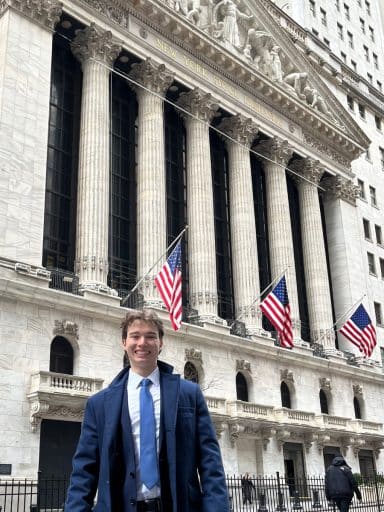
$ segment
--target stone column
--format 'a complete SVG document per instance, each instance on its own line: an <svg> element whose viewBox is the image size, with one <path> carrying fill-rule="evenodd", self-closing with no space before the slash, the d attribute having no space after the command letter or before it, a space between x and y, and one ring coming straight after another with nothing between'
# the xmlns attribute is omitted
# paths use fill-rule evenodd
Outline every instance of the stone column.
<svg viewBox="0 0 384 512"><path fill-rule="evenodd" d="M276 278L285 270L287 286L291 310L294 338L300 338L300 321L297 290L295 264L288 195L286 179L285 168L292 154L287 142L274 138L261 143L256 148L257 152L263 155L262 163L265 171L267 203L267 214L270 260L272 279Z"/></svg>
<svg viewBox="0 0 384 512"><path fill-rule="evenodd" d="M318 161L307 159L295 161L291 168L302 175L304 179L296 178L299 194L302 244L307 297L311 339L315 343L320 343L326 349L334 349L335 338L332 326L333 322L331 298L321 216L318 190L317 186L324 172Z"/></svg>
<svg viewBox="0 0 384 512"><path fill-rule="evenodd" d="M159 65L150 58L140 64L134 64L130 76L138 85L133 85L138 99L138 151L137 176L137 212L138 234L137 248L138 264L138 280L145 276L141 290L146 305L161 305L162 301L154 284L154 278L164 261L159 262L159 266L146 275L155 263L166 250L167 245L166 202L167 195L166 190L164 130L164 108L163 95L174 80L174 75L168 72L163 64Z"/></svg>
<svg viewBox="0 0 384 512"><path fill-rule="evenodd" d="M76 272L79 276L81 289L107 292L109 223L110 169L110 148L109 69L121 50L121 46L113 40L111 32L104 31L93 24L77 32L72 44L72 51L82 65L83 77L79 155L77 221Z"/></svg>
<svg viewBox="0 0 384 512"><path fill-rule="evenodd" d="M213 194L209 128L209 123L218 108L218 104L214 102L210 94L205 93L198 88L190 92L181 94L178 103L182 109L190 113L192 115L183 115L187 133L187 211L189 228L188 233L189 269L190 306L198 311L199 321L218 321L217 305L218 301L217 288L215 235Z"/></svg>
<svg viewBox="0 0 384 512"><path fill-rule="evenodd" d="M52 53L52 38L54 26L60 20L62 4L55 0L42 0L34 2L26 0L2 0L0 4L0 172L0 197L8 199L0 202L0 249L2 257L35 266L41 266L42 262L47 154L47 146L49 119L50 80Z"/></svg>
<svg viewBox="0 0 384 512"><path fill-rule="evenodd" d="M366 285L362 276L366 275L367 271L366 253L361 250L359 227L361 221L356 208L356 200L359 196L359 188L350 181L340 176L334 176L322 179L322 185L326 190L324 197L324 209L332 285L335 313L336 319L342 318L338 323L338 329L348 319L345 314L351 307L366 291ZM361 355L357 348L340 334L338 334L339 348L344 351L353 352L357 357ZM372 358L379 360L380 357L375 348ZM374 312L368 311L374 321Z"/></svg>
<svg viewBox="0 0 384 512"><path fill-rule="evenodd" d="M254 304L260 293L258 258L254 202L249 148L259 130L252 120L236 114L236 116L224 119L218 128L230 137L225 139L228 151L229 165L229 184L230 206L231 238L233 277L235 308L235 317L245 323L247 330L252 334L259 334L262 330L261 324L262 320L260 308Z"/></svg>

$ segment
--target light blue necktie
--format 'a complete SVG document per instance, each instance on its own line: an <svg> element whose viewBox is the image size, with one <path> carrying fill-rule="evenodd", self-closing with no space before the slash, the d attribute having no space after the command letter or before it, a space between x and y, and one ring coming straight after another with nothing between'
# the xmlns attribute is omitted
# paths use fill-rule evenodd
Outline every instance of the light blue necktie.
<svg viewBox="0 0 384 512"><path fill-rule="evenodd" d="M157 457L156 426L153 400L149 388L152 383L150 379L143 379L140 384L141 385L140 394L140 466L141 480L148 489L152 489L159 481L159 474Z"/></svg>

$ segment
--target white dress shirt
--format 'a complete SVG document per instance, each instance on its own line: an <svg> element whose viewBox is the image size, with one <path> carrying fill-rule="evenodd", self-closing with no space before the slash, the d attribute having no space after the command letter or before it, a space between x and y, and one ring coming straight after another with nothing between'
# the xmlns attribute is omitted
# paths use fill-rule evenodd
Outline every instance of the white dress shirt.
<svg viewBox="0 0 384 512"><path fill-rule="evenodd" d="M130 415L132 433L135 452L136 473L137 493L137 500L142 500L155 498L160 496L160 485L156 486L150 490L142 483L140 472L140 392L141 388L140 384L144 377L137 374L130 369L127 386L128 403L129 417ZM152 396L154 407L156 426L157 455L159 459L159 443L160 421L160 374L158 367L149 375L146 378L150 379L152 383L148 388Z"/></svg>

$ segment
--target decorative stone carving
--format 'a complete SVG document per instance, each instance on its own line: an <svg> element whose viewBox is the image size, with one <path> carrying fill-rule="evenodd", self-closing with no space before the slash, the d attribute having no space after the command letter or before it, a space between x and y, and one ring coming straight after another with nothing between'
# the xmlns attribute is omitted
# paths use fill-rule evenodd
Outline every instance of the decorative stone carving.
<svg viewBox="0 0 384 512"><path fill-rule="evenodd" d="M0 17L7 8L12 8L42 25L50 29L53 29L60 19L62 12L62 2L55 0L0 0Z"/></svg>
<svg viewBox="0 0 384 512"><path fill-rule="evenodd" d="M276 434L276 438L279 451L281 451L282 448L285 442L286 442L290 439L291 435L291 432L285 429L281 429L283 430L278 430Z"/></svg>
<svg viewBox="0 0 384 512"><path fill-rule="evenodd" d="M236 441L240 435L244 433L245 429L244 425L241 425L237 423L231 423L229 427L229 433L231 446L234 447L236 442Z"/></svg>
<svg viewBox="0 0 384 512"><path fill-rule="evenodd" d="M177 11L178 11L186 17L189 21L195 25L199 26L200 24L201 3L200 0L173 0L167 2Z"/></svg>
<svg viewBox="0 0 384 512"><path fill-rule="evenodd" d="M246 118L239 114L232 117L224 118L218 127L218 129L228 135L232 139L246 146L250 145L256 136L258 132L258 127L251 118Z"/></svg>
<svg viewBox="0 0 384 512"><path fill-rule="evenodd" d="M235 2L231 0L220 0L214 8L213 11L213 23L214 27L213 32L214 37L224 42L229 44L237 49L241 47L238 23L238 19L250 20L254 17L252 15L248 15L240 11Z"/></svg>
<svg viewBox="0 0 384 512"><path fill-rule="evenodd" d="M289 382L294 383L294 378L292 370L285 369L281 369L280 372L280 377L281 381Z"/></svg>
<svg viewBox="0 0 384 512"><path fill-rule="evenodd" d="M328 445L330 443L331 439L330 435L329 435L325 433L319 433L317 439L317 444L319 453L322 453L324 446Z"/></svg>
<svg viewBox="0 0 384 512"><path fill-rule="evenodd" d="M212 419L216 434L218 440L219 439L220 439L225 429L225 424L223 421L216 419L213 415Z"/></svg>
<svg viewBox="0 0 384 512"><path fill-rule="evenodd" d="M362 397L363 395L363 389L362 385L358 384L353 384L353 392L355 397Z"/></svg>
<svg viewBox="0 0 384 512"><path fill-rule="evenodd" d="M331 391L332 387L330 378L329 378L321 377L323 378L319 378L319 383L320 389L324 390L325 391Z"/></svg>
<svg viewBox="0 0 384 512"><path fill-rule="evenodd" d="M283 81L290 91L301 100L306 100L306 97L304 93L304 89L307 83L308 78L308 74L305 72L297 72L295 71L284 76Z"/></svg>
<svg viewBox="0 0 384 512"><path fill-rule="evenodd" d="M55 320L55 326L53 330L53 335L62 335L66 336L66 335L74 338L78 340L79 339L78 330L78 324L74 322L67 320Z"/></svg>
<svg viewBox="0 0 384 512"><path fill-rule="evenodd" d="M77 30L76 35L71 44L71 48L73 53L82 64L90 59L95 59L109 66L113 63L121 51L121 44L113 39L112 33L109 31L105 31L95 25L95 23L91 23L89 26L82 30Z"/></svg>
<svg viewBox="0 0 384 512"><path fill-rule="evenodd" d="M337 123L335 118L329 109L324 98L321 95L318 90L308 85L306 85L303 90L303 94L308 104L329 118L332 122Z"/></svg>
<svg viewBox="0 0 384 512"><path fill-rule="evenodd" d="M195 361L201 364L203 364L202 354L201 350L200 350L193 348L190 349L186 348L185 351L185 360L188 361Z"/></svg>
<svg viewBox="0 0 384 512"><path fill-rule="evenodd" d="M206 122L210 122L220 105L212 98L211 94L205 92L198 88L193 89L195 90L181 93L177 103L180 107L199 119ZM185 115L181 112L181 116L185 117ZM190 117L186 115L187 120Z"/></svg>
<svg viewBox="0 0 384 512"><path fill-rule="evenodd" d="M164 64L159 64L155 62L151 58L147 58L145 61L133 64L131 72L129 74L130 78L152 91L162 95L171 85L174 79L174 73L169 72ZM140 91L140 87L132 86L138 91Z"/></svg>
<svg viewBox="0 0 384 512"><path fill-rule="evenodd" d="M282 166L287 165L288 161L291 157L293 152L292 148L289 146L288 141L284 140L275 137L264 141L257 145L257 152L264 156L270 160L277 163Z"/></svg>
<svg viewBox="0 0 384 512"><path fill-rule="evenodd" d="M293 161L290 166L290 170L294 171L301 175L309 181L314 184L318 184L321 178L324 173L324 168L319 161L309 158L306 158ZM298 178L298 176L295 177Z"/></svg>
<svg viewBox="0 0 384 512"><path fill-rule="evenodd" d="M347 180L339 176L325 177L322 182L322 186L326 189L326 193L330 196L337 199L341 199L346 201L355 206L356 204L356 200L360 195L360 190L358 186L353 184L352 180Z"/></svg>
<svg viewBox="0 0 384 512"><path fill-rule="evenodd" d="M349 160L341 155L340 153L334 150L328 146L320 142L312 136L307 134L308 133L303 133L303 138L305 143L306 143L317 150L325 154L334 160L342 165L349 171L351 162L356 156L352 155Z"/></svg>
<svg viewBox="0 0 384 512"><path fill-rule="evenodd" d="M276 436L276 429L272 428L266 428L261 431L261 440L263 445L263 449L266 450L269 443L272 438Z"/></svg>
<svg viewBox="0 0 384 512"><path fill-rule="evenodd" d="M240 360L236 360L236 371L244 371L250 373L251 373L251 364L249 361L242 359Z"/></svg>
<svg viewBox="0 0 384 512"><path fill-rule="evenodd" d="M31 430L32 432L36 432L40 426L43 415L47 412L49 408L49 404L47 402L36 400L31 403L30 408L30 416Z"/></svg>
<svg viewBox="0 0 384 512"><path fill-rule="evenodd" d="M314 442L316 442L318 439L318 434L314 433L309 433L304 435L304 445L306 452L310 452L309 451Z"/></svg>

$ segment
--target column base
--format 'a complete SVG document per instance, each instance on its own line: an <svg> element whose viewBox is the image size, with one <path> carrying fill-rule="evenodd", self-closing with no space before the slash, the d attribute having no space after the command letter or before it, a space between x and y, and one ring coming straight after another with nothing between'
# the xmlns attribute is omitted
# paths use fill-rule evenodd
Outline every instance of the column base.
<svg viewBox="0 0 384 512"><path fill-rule="evenodd" d="M79 288L79 292L82 293L87 292L89 291L111 296L118 297L118 295L117 291L111 288L107 285L103 283L99 282L95 282L88 281L80 283Z"/></svg>
<svg viewBox="0 0 384 512"><path fill-rule="evenodd" d="M154 299L148 298L144 298L143 303L143 309L161 309L166 310L165 306L162 300L158 298L152 298Z"/></svg>

